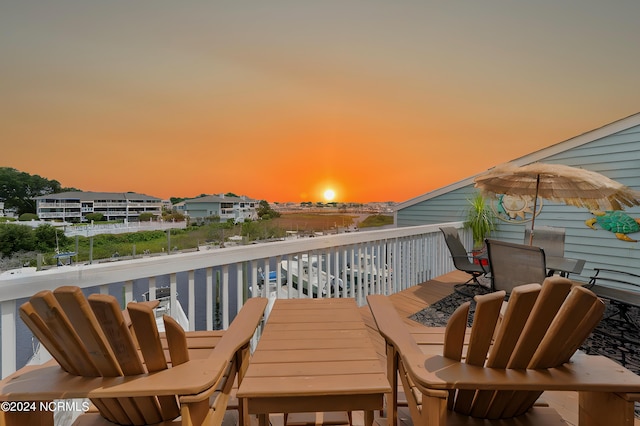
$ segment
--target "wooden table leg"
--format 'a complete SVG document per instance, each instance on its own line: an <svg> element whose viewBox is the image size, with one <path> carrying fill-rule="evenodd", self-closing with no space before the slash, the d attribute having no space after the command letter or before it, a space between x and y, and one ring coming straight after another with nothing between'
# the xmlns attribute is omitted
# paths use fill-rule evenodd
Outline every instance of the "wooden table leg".
<svg viewBox="0 0 640 426"><path fill-rule="evenodd" d="M365 410L364 414L365 416L364 421L364 425L367 426L371 426L373 425L374 417L374 410Z"/></svg>
<svg viewBox="0 0 640 426"><path fill-rule="evenodd" d="M269 426L269 414L259 414L258 417L259 422L259 426Z"/></svg>

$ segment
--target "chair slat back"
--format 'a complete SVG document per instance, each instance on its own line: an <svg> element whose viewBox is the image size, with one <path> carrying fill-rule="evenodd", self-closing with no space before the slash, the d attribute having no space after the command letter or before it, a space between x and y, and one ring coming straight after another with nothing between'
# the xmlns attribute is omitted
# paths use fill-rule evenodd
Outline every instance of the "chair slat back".
<svg viewBox="0 0 640 426"><path fill-rule="evenodd" d="M73 375L80 375L72 361L67 355L61 344L51 333L42 319L35 310L31 302L27 302L20 306L19 313L21 318L34 335L49 352L64 370Z"/></svg>
<svg viewBox="0 0 640 426"><path fill-rule="evenodd" d="M605 307L604 303L590 291L581 287L574 287L557 313L529 363L528 368L537 369L556 367L568 361L573 354L596 326L602 317ZM504 417L523 414L540 396L541 392L515 392L511 398L512 403L503 412ZM560 278L556 281L566 281Z"/></svg>
<svg viewBox="0 0 640 426"><path fill-rule="evenodd" d="M527 315L517 315L521 312L530 312L536 301L540 291L541 286L538 284L530 284L516 288L512 293L507 310L495 336L494 344L486 362L485 366L493 368L506 368L524 328L527 321ZM497 391L476 391L473 406L467 409L466 414L476 417L487 417L490 409L492 409Z"/></svg>
<svg viewBox="0 0 640 426"><path fill-rule="evenodd" d="M154 372L167 369L168 367L160 339L154 312L150 307L143 304L135 303L128 303L127 310L131 319L132 326L136 335L139 346L145 362L147 371ZM160 396L158 399L162 413L162 419L171 419L177 417L180 411L176 396ZM184 339L184 344L186 348L186 339Z"/></svg>
<svg viewBox="0 0 640 426"><path fill-rule="evenodd" d="M163 315L163 319L167 341L169 342L168 347L172 366L183 364L189 360L189 354L186 334L183 329L175 319L167 315Z"/></svg>
<svg viewBox="0 0 640 426"><path fill-rule="evenodd" d="M102 296L108 299L108 307L115 311L110 315L101 315L98 311L94 311L80 289L74 286L64 286L56 289L53 294L73 328L78 335L88 354L102 377L114 377L123 375L123 371L120 367L119 360L112 349L122 346L119 342L130 336L127 330L124 334L118 333L118 343L114 344L105 333L109 326L117 322L125 323L116 301L111 296ZM98 406L105 417L120 423L144 424L147 419L154 420L158 419L157 415L145 418L140 407L157 412L155 401L148 398L112 398L108 399L94 400L94 404ZM134 347L134 355L137 360L137 355Z"/></svg>
<svg viewBox="0 0 640 426"><path fill-rule="evenodd" d="M79 287L69 286L62 286L53 291L42 291L31 297L29 301L20 307L20 315L36 336L63 368L69 373L86 377L112 377L143 374L147 372L138 352L133 336L115 298L107 295L91 295L87 301ZM152 424L174 419L180 414L175 395L159 398L153 396L134 397L91 399L104 418L114 423L139 425ZM145 344L154 339L163 353L156 327L155 334L147 333L144 338Z"/></svg>
<svg viewBox="0 0 640 426"><path fill-rule="evenodd" d="M74 367L78 374L83 376L94 377L100 376L100 371L93 362L81 339L68 319L59 303L51 291L41 291L32 296L29 302L40 319L42 324L46 327L46 333L58 344L68 360Z"/></svg>
<svg viewBox="0 0 640 426"><path fill-rule="evenodd" d="M85 377L110 377L131 376L131 382L156 379L143 376L168 368L168 359L158 330L152 302L131 303L123 314L116 299L112 296L95 294L86 298L78 287L67 286L51 291L38 292L19 308L21 318L67 373ZM166 384L158 381L165 390L159 392L151 387L140 389L133 385L130 392L123 392L127 397L91 398L101 415L110 422L123 425L178 424L175 420L181 415L181 424L221 424L235 379L241 380L249 355L249 343L264 314L268 300L264 298L251 298L243 307L227 332L202 332L188 336L172 318L165 318L166 340L173 365L188 363L191 350L208 349L212 362L220 368L212 383L195 394L180 395L180 402L176 395L166 395ZM244 423L245 406L239 401L239 423ZM94 415L80 417L78 424L96 420ZM98 393L102 386L99 380L92 380ZM221 353L229 361L221 365ZM197 361L192 368L199 368Z"/></svg>
<svg viewBox="0 0 640 426"><path fill-rule="evenodd" d="M92 293L89 297L89 303L99 320L100 324L116 355L125 376L157 371L167 368L153 312L150 307L144 304L128 304L128 312L131 319L131 324L135 331L142 356L147 363L145 368L138 352L136 341L130 332L129 325L113 296ZM175 396L152 397L119 398L126 411L131 418L133 424L151 424L176 418L179 414L179 407ZM160 348L161 362L157 356L157 348Z"/></svg>
<svg viewBox="0 0 640 426"><path fill-rule="evenodd" d="M550 277L545 279L542 285L533 283L514 287L502 320L498 321L506 292L502 291L476 297L476 308L465 359L461 361L469 306L468 302L460 306L450 318L447 324L443 352L444 358L477 366L495 369L544 369L561 366L569 359L601 319L604 311L604 304L593 292L579 286L573 287L568 278ZM390 382L395 383L398 375L402 381L414 423L424 422L427 417L437 423L448 417L433 398L440 390L429 389L429 395L416 394L420 380L411 369L404 366L402 359L416 364L422 355L420 348L388 298L381 295L367 296L368 303L379 331L393 351L387 353L395 356L394 363L387 360ZM447 409L464 415L492 420L514 417L524 413L531 408L540 395L539 391L486 390L458 389L454 387L445 391ZM425 409L425 397L430 407L431 411ZM397 406L396 402L391 405L392 411Z"/></svg>
<svg viewBox="0 0 640 426"><path fill-rule="evenodd" d="M454 312L449 319L445 331L445 338L443 350L443 356L458 361L462 360L462 355L465 337L467 329L468 319L470 308L470 302L463 302Z"/></svg>
<svg viewBox="0 0 640 426"><path fill-rule="evenodd" d="M495 334L489 326L495 319L495 311L477 309L472 328L472 336L468 352L472 351L473 337L476 327L480 330L483 337L481 345L487 345L486 339L494 336L486 361L480 359L483 347L465 362L490 368L543 369L560 366L568 360L601 319L604 311L604 304L590 291L581 287L573 287L568 279L557 277L546 278L544 285L532 284L515 287L512 292L507 309ZM527 411L541 395L538 391L470 391L464 390L457 393L453 410L470 416L491 419L507 418L520 415ZM479 306L483 299L477 297ZM488 321L482 317L489 315Z"/></svg>
<svg viewBox="0 0 640 426"><path fill-rule="evenodd" d="M99 294L93 294L89 296L89 303L99 322L101 328L114 351L115 357L120 366L124 375L131 375L142 374L146 372L138 354L136 345L120 309L116 301L112 296Z"/></svg>
<svg viewBox="0 0 640 426"><path fill-rule="evenodd" d="M475 297L476 305L476 309L465 362L470 365L483 366L493 339L494 330L498 321L502 304L505 296L505 291L501 291ZM476 391L472 390L459 390L455 399L454 410L461 413L470 414L473 407Z"/></svg>
<svg viewBox="0 0 640 426"><path fill-rule="evenodd" d="M53 293L69 321L78 335L93 363L99 371L100 376L109 377L121 376L122 372L95 315L81 290L77 287L67 286L56 288Z"/></svg>

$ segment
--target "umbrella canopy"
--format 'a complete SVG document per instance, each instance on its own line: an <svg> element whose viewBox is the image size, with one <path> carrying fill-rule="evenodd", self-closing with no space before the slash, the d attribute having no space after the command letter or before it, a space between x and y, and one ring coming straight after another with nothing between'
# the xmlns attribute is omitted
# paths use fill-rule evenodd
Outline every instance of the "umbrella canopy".
<svg viewBox="0 0 640 426"><path fill-rule="evenodd" d="M640 193L599 173L574 167L558 164L534 163L519 167L508 163L496 167L480 175L475 178L475 187L486 193L502 194L516 196L534 196L534 213L532 221L532 231L534 226L535 219L536 203L538 197L578 207L584 207L590 210L620 210L627 206L640 205Z"/></svg>

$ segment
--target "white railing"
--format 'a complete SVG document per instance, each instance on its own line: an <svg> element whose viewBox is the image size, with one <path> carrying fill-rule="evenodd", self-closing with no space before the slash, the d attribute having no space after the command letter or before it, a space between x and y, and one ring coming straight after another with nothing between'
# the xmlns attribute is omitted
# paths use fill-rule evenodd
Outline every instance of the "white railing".
<svg viewBox="0 0 640 426"><path fill-rule="evenodd" d="M82 203L78 202L38 202L38 208L80 208Z"/></svg>
<svg viewBox="0 0 640 426"><path fill-rule="evenodd" d="M143 231L163 230L172 229L182 229L186 228L186 222L158 221L136 221L134 222L104 224L93 224L69 226L65 227L65 236L72 237L77 235L87 237L102 234L116 234Z"/></svg>
<svg viewBox="0 0 640 426"><path fill-rule="evenodd" d="M287 286L268 292L269 285L261 285L261 276L268 277L275 269L275 283L292 282L292 265L297 263L298 271L303 270L302 259L319 259L322 272L318 274L309 274L310 286L318 286L318 297L354 297L361 306L367 294L390 294L406 289L453 270L449 253L437 225L419 226L350 233L207 250L88 265L67 266L55 269L35 272L0 281L1 345L2 378L11 373L24 362L17 362L16 352L19 326L17 318L19 303L39 291L73 284L89 292L111 293L119 299L123 306L134 299L134 287L150 292L150 298L154 298L156 290L166 282L170 288L171 308L177 306L179 283L181 304L185 307L191 329L227 328L247 297L263 295L274 297L305 297L302 284L295 288ZM374 259L364 271L360 271L357 284L341 287L338 292L329 280L348 282L346 264L357 265L362 257ZM470 233L460 230L465 246L471 247ZM446 224L461 228L460 222ZM196 325L196 315L200 320L200 325ZM289 266L284 273L282 265Z"/></svg>

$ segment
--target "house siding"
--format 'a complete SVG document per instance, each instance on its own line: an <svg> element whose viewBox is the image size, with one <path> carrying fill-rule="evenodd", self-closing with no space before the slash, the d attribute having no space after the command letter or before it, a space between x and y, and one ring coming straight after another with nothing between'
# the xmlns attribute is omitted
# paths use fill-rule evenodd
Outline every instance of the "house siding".
<svg viewBox="0 0 640 426"><path fill-rule="evenodd" d="M594 216L585 209L543 200L542 212L536 217L535 226L550 226L564 228L566 233L565 250L565 257L581 258L586 260L585 268L580 276L572 276L572 279L587 282L596 267L616 269L640 274L640 242L628 242L617 239L613 233L602 229L596 224L597 231L586 226L585 221ZM545 150L541 150L536 158L518 164L523 164L534 161L556 164L564 164L583 168L601 173L640 192L640 124L636 124L625 129L558 152L558 146L554 146L555 153L545 156ZM421 225L464 220L467 201L475 192L471 177L466 185L459 185L450 191L442 193L414 204L404 202L396 213L396 223L400 226ZM494 237L502 240L523 243L525 225L531 227L530 222L516 224L499 221L497 233ZM640 218L640 206L624 210L633 218ZM640 288L610 284L614 286L640 292ZM640 232L628 235L634 239L640 239ZM640 123L640 113L634 117L636 123Z"/></svg>
<svg viewBox="0 0 640 426"><path fill-rule="evenodd" d="M258 217L256 208L258 201L245 198L218 196L214 195L185 200L183 210L191 219L202 219L217 215L222 223L228 220L243 221L246 219L255 221Z"/></svg>

